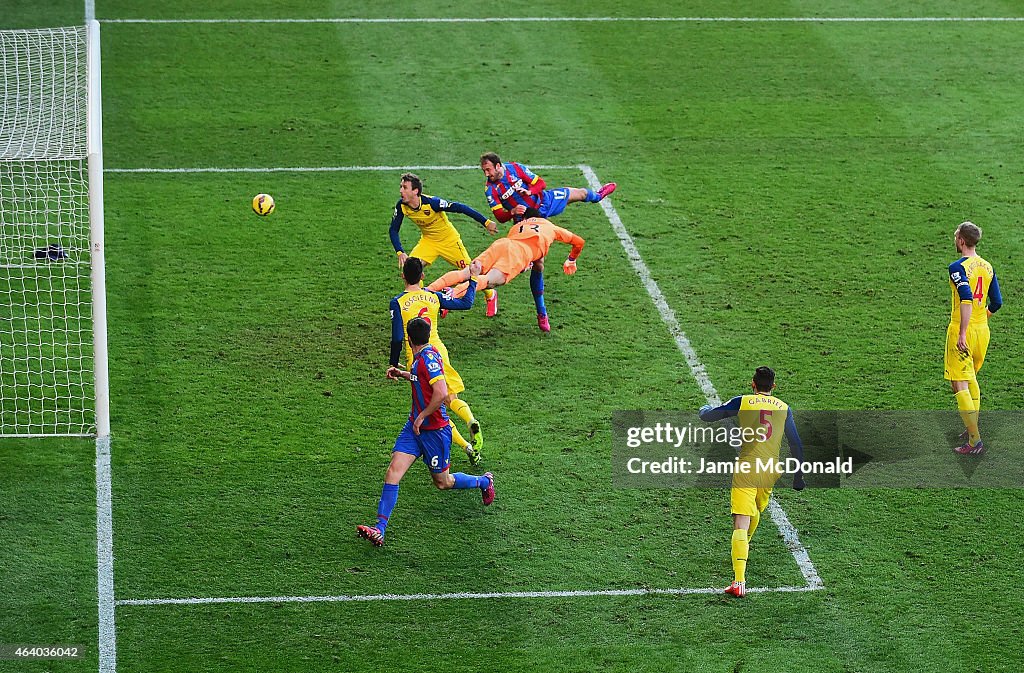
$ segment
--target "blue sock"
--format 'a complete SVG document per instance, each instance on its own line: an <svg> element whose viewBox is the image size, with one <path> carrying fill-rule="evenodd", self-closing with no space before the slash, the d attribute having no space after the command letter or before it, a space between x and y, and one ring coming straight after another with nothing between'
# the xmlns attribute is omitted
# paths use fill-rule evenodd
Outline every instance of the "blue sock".
<svg viewBox="0 0 1024 673"><path fill-rule="evenodd" d="M465 474L466 473L454 473L453 475L455 482L454 489L483 488L487 486L488 481L485 477Z"/></svg>
<svg viewBox="0 0 1024 673"><path fill-rule="evenodd" d="M600 197L597 193L590 189L587 189L586 197L585 202L596 202L600 201Z"/></svg>
<svg viewBox="0 0 1024 673"><path fill-rule="evenodd" d="M397 502L399 488L399 484L390 484L384 483L378 509L378 520L377 527L383 535L385 531L391 514Z"/></svg>
<svg viewBox="0 0 1024 673"><path fill-rule="evenodd" d="M543 294L544 288L543 273L533 269L531 272L530 283L538 315L547 315Z"/></svg>

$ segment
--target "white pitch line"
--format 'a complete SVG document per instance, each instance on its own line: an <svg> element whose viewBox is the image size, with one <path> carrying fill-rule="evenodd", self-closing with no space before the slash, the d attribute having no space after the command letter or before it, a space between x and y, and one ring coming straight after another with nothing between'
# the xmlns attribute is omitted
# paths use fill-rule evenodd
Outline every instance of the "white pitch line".
<svg viewBox="0 0 1024 673"><path fill-rule="evenodd" d="M703 588L592 590L489 592L481 593L399 594L312 596L272 596L157 599L122 599L117 601L117 606L192 605L217 604L298 603L336 602L376 602L493 599L566 598L615 596L682 595L721 594L721 588L707 587ZM803 592L814 590L810 586L794 587L770 587L747 588L748 593Z"/></svg>
<svg viewBox="0 0 1024 673"><path fill-rule="evenodd" d="M248 24L259 23L282 24L450 24L502 23L544 23L575 22L588 23L611 22L700 23L969 23L992 22L1024 22L1024 17L499 17L459 18L425 17L421 18L279 18L275 19L241 18L207 19L140 19L120 18L102 19L101 23L142 24Z"/></svg>
<svg viewBox="0 0 1024 673"><path fill-rule="evenodd" d="M697 354L641 256L631 236L626 229L609 198L600 202L633 267L656 307L663 321L672 335L678 348L686 360L692 374L710 404L721 405L721 399ZM773 498L770 502L768 511L799 567L809 590L822 589L824 585L806 549L799 540L799 535L782 508ZM601 183L591 166L581 164L579 168L584 174L591 188L596 191L601 188Z"/></svg>
<svg viewBox="0 0 1024 673"><path fill-rule="evenodd" d="M265 173L288 172L308 173L325 172L357 172L378 171L382 172L415 170L422 171L450 171L479 169L479 165L446 166L440 165L408 165L404 166L331 166L309 167L199 167L153 168L144 167L132 168L105 168L104 173L165 173L170 174L181 173L185 174L198 173ZM532 168L551 170L556 169L577 169L576 165L537 165Z"/></svg>
<svg viewBox="0 0 1024 673"><path fill-rule="evenodd" d="M113 537L111 487L110 436L96 438L96 493L97 515L97 567L99 630L99 673L114 673L116 669L116 658L115 605L113 563Z"/></svg>

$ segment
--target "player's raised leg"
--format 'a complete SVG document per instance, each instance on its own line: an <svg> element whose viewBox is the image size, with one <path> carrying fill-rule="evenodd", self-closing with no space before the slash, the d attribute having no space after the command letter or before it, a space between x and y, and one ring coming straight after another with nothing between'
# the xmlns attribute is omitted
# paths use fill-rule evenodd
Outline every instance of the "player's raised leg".
<svg viewBox="0 0 1024 673"><path fill-rule="evenodd" d="M460 443L453 435L453 440L465 450L470 459L472 465L477 466L482 459L483 439L480 425L467 402L452 393L446 403L449 410L459 416L468 426L473 439L471 445L463 439Z"/></svg>
<svg viewBox="0 0 1024 673"><path fill-rule="evenodd" d="M580 188L568 188L569 193L568 198L568 202L599 202L615 191L617 184L613 182L604 184L597 192L590 189Z"/></svg>
<svg viewBox="0 0 1024 673"><path fill-rule="evenodd" d="M493 475L489 472L479 476L460 473L451 474L447 469L440 473L432 473L432 479L435 486L441 490L478 488L481 492L482 501L485 506L491 504L495 498L494 481Z"/></svg>

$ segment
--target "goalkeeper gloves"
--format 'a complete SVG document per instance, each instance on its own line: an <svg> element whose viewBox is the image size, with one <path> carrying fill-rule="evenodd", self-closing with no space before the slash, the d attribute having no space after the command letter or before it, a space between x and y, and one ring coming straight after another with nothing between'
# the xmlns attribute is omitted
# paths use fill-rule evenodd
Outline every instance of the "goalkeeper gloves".
<svg viewBox="0 0 1024 673"><path fill-rule="evenodd" d="M576 273L577 269L577 265L574 259L569 258L564 262L563 267L563 272L567 275L572 275Z"/></svg>

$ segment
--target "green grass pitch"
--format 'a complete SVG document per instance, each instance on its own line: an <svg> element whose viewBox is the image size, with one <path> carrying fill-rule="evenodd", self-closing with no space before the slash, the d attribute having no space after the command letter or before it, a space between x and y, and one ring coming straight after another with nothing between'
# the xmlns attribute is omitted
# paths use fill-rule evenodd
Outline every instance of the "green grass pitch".
<svg viewBox="0 0 1024 673"><path fill-rule="evenodd" d="M475 3L96 1L102 32L105 166L109 169L473 165L484 150L537 166L550 185L586 185L579 163L618 183L614 206L722 397L740 394L758 363L777 368L779 395L797 409L946 409L955 405L941 371L953 227L970 218L986 231L979 251L996 266L1005 297L980 381L987 409L1020 409L1023 144L1024 22L936 22L116 23L114 19L566 16L873 17L1023 16L1020 2L878 1L697 2L527 0L513 8ZM390 448L408 413L408 387L385 380L389 299L401 289L386 231L402 171L105 174L110 354L115 595L119 599L549 591L724 587L731 578L726 491L613 489L609 422L615 409L695 409L705 399L600 206L574 203L556 222L587 238L577 275L545 274L552 334L539 334L525 277L502 289L499 317L453 313L440 328L487 437L486 467L497 476L498 500L485 511L474 493L436 493L420 465L407 474L383 550L354 539L354 524L372 521ZM1020 490L789 490L777 493L826 586L821 591L755 594L740 602L713 594L351 602L117 606L118 671L975 671L1020 670L1022 496ZM0 662L0 671L97 670L95 445L89 440L0 441L0 643L85 643L88 655L76 662ZM754 538L748 572L752 586L801 587L805 579L770 520ZM0 29L80 23L82 2L14 2L0 14ZM420 170L428 192L485 210L482 174L469 170ZM472 254L491 240L473 221L454 216ZM261 191L275 196L277 212L259 219L248 204ZM416 229L406 222L402 240L411 249Z"/></svg>

